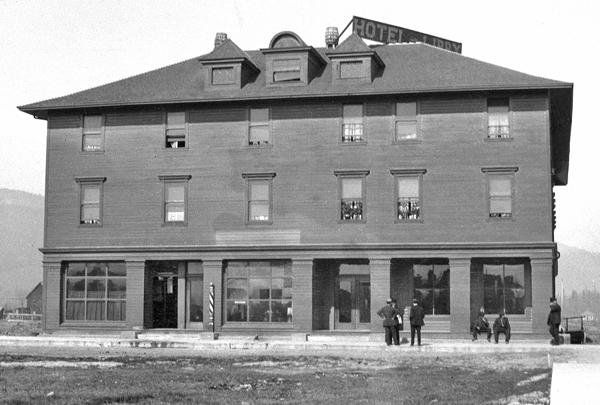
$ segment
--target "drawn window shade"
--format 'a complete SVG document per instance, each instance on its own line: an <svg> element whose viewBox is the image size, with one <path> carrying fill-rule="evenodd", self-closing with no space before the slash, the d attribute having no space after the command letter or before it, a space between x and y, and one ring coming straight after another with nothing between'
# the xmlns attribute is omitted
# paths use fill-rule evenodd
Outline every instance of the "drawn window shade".
<svg viewBox="0 0 600 405"><path fill-rule="evenodd" d="M170 148L174 149L181 148L185 148L186 144L186 123L185 112L167 112L166 125L166 148Z"/></svg>
<svg viewBox="0 0 600 405"><path fill-rule="evenodd" d="M397 204L397 218L400 220L416 220L420 219L421 213L420 188L420 180L418 176L410 177L398 176L397 179L398 199Z"/></svg>
<svg viewBox="0 0 600 405"><path fill-rule="evenodd" d="M124 262L94 262L80 263L72 262L65 265L63 269L64 281L63 288L64 321L87 321L91 322L108 321L126 321L126 267Z"/></svg>
<svg viewBox="0 0 600 405"><path fill-rule="evenodd" d="M273 83L288 83L301 82L301 78L300 59L294 58L292 59L284 59L274 60L272 65L273 69Z"/></svg>
<svg viewBox="0 0 600 405"><path fill-rule="evenodd" d="M503 139L510 138L509 123L509 98L497 98L495 99L488 99L488 138L493 139Z"/></svg>
<svg viewBox="0 0 600 405"><path fill-rule="evenodd" d="M80 218L80 224L93 225L101 225L101 184L92 182L88 183L81 183L81 195Z"/></svg>
<svg viewBox="0 0 600 405"><path fill-rule="evenodd" d="M363 114L363 104L348 104L343 106L343 118L342 141L344 143L360 143L365 141L364 137Z"/></svg>
<svg viewBox="0 0 600 405"><path fill-rule="evenodd" d="M212 67L212 84L217 85L234 84L236 80L235 79L235 71L233 67Z"/></svg>
<svg viewBox="0 0 600 405"><path fill-rule="evenodd" d="M83 117L83 127L82 150L88 152L98 152L103 150L103 135L102 131L103 121L103 117L100 115L87 115Z"/></svg>
<svg viewBox="0 0 600 405"><path fill-rule="evenodd" d="M344 221L362 221L364 218L364 205L363 184L364 178L342 177L341 180L341 215L340 219Z"/></svg>
<svg viewBox="0 0 600 405"><path fill-rule="evenodd" d="M185 210L186 182L180 181L166 181L165 184L165 222L172 223L185 221Z"/></svg>
<svg viewBox="0 0 600 405"><path fill-rule="evenodd" d="M253 179L248 181L248 222L261 222L270 221L271 217L271 190L270 192L271 184L271 179Z"/></svg>
<svg viewBox="0 0 600 405"><path fill-rule="evenodd" d="M414 140L418 138L417 127L417 107L416 102L400 102L396 104L395 134L395 141L398 142L409 140Z"/></svg>
<svg viewBox="0 0 600 405"><path fill-rule="evenodd" d="M365 76L363 65L363 61L341 61L339 65L340 67L340 78L342 79L361 78Z"/></svg>
<svg viewBox="0 0 600 405"><path fill-rule="evenodd" d="M489 175L489 216L495 218L508 218L512 217L512 175L501 175L496 174L492 175Z"/></svg>
<svg viewBox="0 0 600 405"><path fill-rule="evenodd" d="M269 108L251 108L249 113L250 117L249 128L249 137L248 144L251 146L262 146L270 144L269 112Z"/></svg>

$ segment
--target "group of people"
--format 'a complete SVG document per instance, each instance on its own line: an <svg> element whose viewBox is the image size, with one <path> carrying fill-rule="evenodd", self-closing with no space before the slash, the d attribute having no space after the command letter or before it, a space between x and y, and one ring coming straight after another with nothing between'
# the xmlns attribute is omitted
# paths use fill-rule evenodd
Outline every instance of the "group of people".
<svg viewBox="0 0 600 405"><path fill-rule="evenodd" d="M472 340L475 341L481 333L486 333L488 342L491 342L491 338L493 333L495 344L499 343L499 334L504 334L505 343L509 343L511 336L511 328L510 323L504 311L500 311L499 315L495 320L492 327L487 319L484 308L481 307L477 318L472 327ZM395 299L388 298L384 307L380 309L377 313L383 320L383 325L385 333L385 341L387 345L399 345L399 331L403 329L403 314L399 309ZM415 335L417 335L417 341L419 346L421 346L421 328L424 324L424 320L425 314L423 309L419 304L417 299L413 299L412 305L409 311L409 316L411 332L411 346L414 346ZM550 311L548 315L547 322L552 339L551 345L559 345L559 329L561 321L561 308L555 297L550 297Z"/></svg>
<svg viewBox="0 0 600 405"><path fill-rule="evenodd" d="M385 306L378 311L378 315L383 319L383 325L385 333L385 341L388 346L393 344L398 345L400 344L399 337L399 331L403 329L403 313L399 310L396 299L388 298ZM414 346L415 334L417 337L417 342L420 347L421 345L421 328L424 324L424 320L425 314L423 308L419 305L417 300L415 298L409 312L409 317L411 332L411 346Z"/></svg>

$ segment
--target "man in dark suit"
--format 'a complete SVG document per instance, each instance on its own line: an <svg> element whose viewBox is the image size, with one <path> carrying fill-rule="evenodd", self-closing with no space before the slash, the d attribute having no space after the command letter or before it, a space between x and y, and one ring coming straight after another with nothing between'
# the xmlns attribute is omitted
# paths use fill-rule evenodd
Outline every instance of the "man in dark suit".
<svg viewBox="0 0 600 405"><path fill-rule="evenodd" d="M424 323L424 316L425 316L423 308L419 305L417 299L413 299L413 304L410 310L411 337L411 346L414 346L414 342L415 332L416 332L418 340L418 345L421 346L421 328Z"/></svg>
<svg viewBox="0 0 600 405"><path fill-rule="evenodd" d="M552 345L560 345L559 338L559 328L561 321L561 308L557 301L555 297L550 297L550 311L547 319L547 323L549 326L549 331L553 338L551 342Z"/></svg>
<svg viewBox="0 0 600 405"><path fill-rule="evenodd" d="M494 322L493 326L495 343L497 344L499 340L499 334L503 332L505 339L505 343L509 343L511 335L511 329L509 321L505 314L504 310L502 310L497 318Z"/></svg>
<svg viewBox="0 0 600 405"><path fill-rule="evenodd" d="M394 339L394 344L398 344L396 336L394 332L395 326L395 319L396 315L399 315L399 311L393 306L391 297L386 301L386 305L377 312L378 316L383 319L383 325L385 333L385 341L388 346L392 344L392 336Z"/></svg>

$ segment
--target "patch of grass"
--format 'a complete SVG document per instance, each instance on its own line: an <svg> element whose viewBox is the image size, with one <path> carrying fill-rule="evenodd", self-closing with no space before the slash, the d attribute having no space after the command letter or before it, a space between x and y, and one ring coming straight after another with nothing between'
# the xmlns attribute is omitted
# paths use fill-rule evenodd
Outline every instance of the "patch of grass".
<svg viewBox="0 0 600 405"><path fill-rule="evenodd" d="M20 322L16 323L2 320L0 323L0 335L9 336L38 336L42 331L40 322L28 323Z"/></svg>

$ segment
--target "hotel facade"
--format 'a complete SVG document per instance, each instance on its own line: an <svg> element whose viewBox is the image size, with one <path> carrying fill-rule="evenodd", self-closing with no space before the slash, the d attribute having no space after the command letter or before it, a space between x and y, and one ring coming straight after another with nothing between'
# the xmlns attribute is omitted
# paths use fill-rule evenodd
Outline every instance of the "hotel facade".
<svg viewBox="0 0 600 405"><path fill-rule="evenodd" d="M47 155L43 277L44 328L49 332L66 329L107 330L157 329L203 331L215 331L259 333L328 333L338 331L381 333L381 322L376 312L391 295L405 308L416 297L426 311L424 332L465 337L480 307L490 314L506 311L516 334L546 334L546 315L557 272L553 187L567 184L573 84L524 74L421 43L369 46L354 33L338 45L314 49L293 32L280 32L262 50L242 51L232 40L219 36L211 53L167 67L63 97L18 107L23 111L47 122ZM209 302L214 291L214 313Z"/></svg>

